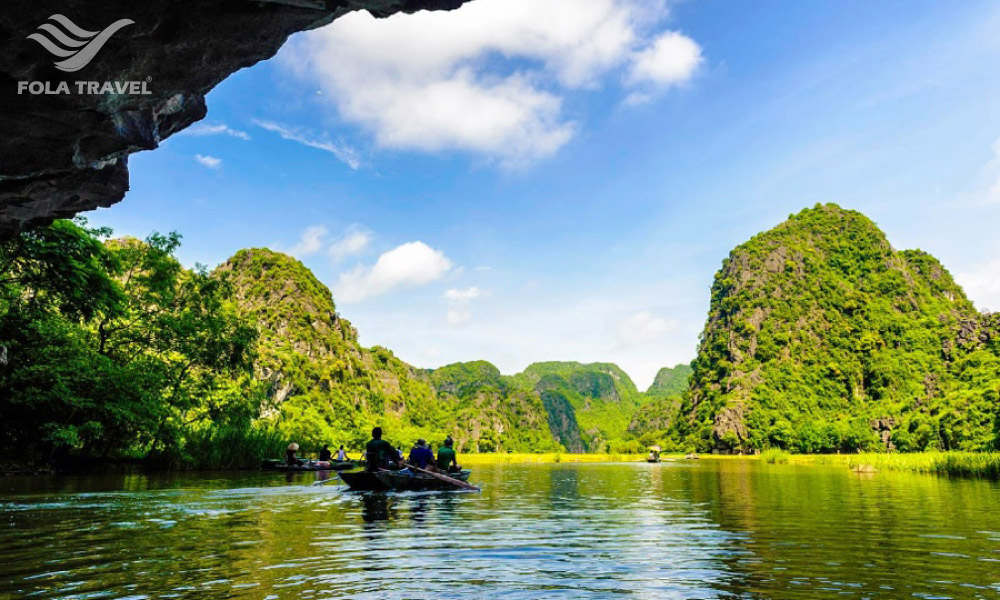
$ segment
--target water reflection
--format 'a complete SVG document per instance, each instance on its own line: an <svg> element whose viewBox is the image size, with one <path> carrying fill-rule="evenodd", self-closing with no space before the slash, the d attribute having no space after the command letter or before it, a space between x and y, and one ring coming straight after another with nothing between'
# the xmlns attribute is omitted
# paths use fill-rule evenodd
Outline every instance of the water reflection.
<svg viewBox="0 0 1000 600"><path fill-rule="evenodd" d="M0 598L246 598L255 600L289 598L605 598L626 595L642 598L897 598L901 597L994 598L1000 593L1000 487L987 482L887 474L861 479L843 469L763 465L752 461L702 461L695 463L592 465L502 465L477 469L473 478L484 486L483 493L354 494L333 481L315 486L316 474L236 474L0 479Z"/></svg>
<svg viewBox="0 0 1000 600"><path fill-rule="evenodd" d="M373 523L381 521L386 521L391 518L395 518L395 514L390 514L390 502L388 494L376 492L358 494L362 504L361 517L365 523Z"/></svg>

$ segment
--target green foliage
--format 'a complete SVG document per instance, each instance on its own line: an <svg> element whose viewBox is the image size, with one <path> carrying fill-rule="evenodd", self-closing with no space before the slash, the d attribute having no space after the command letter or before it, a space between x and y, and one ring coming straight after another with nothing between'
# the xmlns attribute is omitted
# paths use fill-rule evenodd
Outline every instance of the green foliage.
<svg viewBox="0 0 1000 600"><path fill-rule="evenodd" d="M51 226L24 233L0 244L0 345L8 346L9 364L0 371L0 410L4 413L0 457L46 456L56 460L129 455L147 451L166 452L178 449L190 428L236 414L232 410L233 380L249 377L255 330L238 319L226 303L229 289L202 270L183 270L173 257L180 237L152 235L144 242L125 240L101 241L110 231L90 229L68 221L58 221Z"/></svg>

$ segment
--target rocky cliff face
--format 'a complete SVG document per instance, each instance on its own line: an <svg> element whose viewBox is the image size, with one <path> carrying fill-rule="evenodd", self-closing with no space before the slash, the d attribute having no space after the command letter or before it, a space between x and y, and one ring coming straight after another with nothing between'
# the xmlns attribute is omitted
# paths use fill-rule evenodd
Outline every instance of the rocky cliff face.
<svg viewBox="0 0 1000 600"><path fill-rule="evenodd" d="M0 3L0 154L0 235L9 235L25 227L120 202L128 188L127 160L130 153L156 148L161 141L206 116L205 94L233 72L273 56L292 33L319 27L351 11L366 10L379 17L426 9L455 9L467 0L198 0L150 0L142 2L119 0L39 0ZM73 33L73 29L50 20L51 15L63 15L82 32L99 32L122 18L134 21L114 33L86 66L74 72L64 72L54 65L59 59L34 40L26 39L44 24ZM104 94L77 93L76 81L135 82L149 94L114 93ZM68 83L68 93L34 94L25 89L19 94L19 82L38 82L57 92L60 81Z"/></svg>

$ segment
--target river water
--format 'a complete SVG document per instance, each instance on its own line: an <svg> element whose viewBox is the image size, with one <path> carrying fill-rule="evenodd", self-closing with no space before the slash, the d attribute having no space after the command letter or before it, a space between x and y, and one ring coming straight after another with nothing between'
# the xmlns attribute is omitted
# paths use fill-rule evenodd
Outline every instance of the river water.
<svg viewBox="0 0 1000 600"><path fill-rule="evenodd" d="M367 599L723 598L1000 598L1000 485L992 482L896 473L856 474L842 467L771 465L749 460L705 460L668 463L509 465L475 467L471 478L484 491L359 495L333 483L313 486L317 474L227 473L0 479L0 598L74 599L121 598Z"/></svg>

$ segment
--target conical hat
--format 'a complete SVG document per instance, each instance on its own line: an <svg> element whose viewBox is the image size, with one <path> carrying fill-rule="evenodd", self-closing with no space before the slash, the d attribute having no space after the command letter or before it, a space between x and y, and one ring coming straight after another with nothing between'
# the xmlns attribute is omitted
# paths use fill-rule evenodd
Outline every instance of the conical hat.
<svg viewBox="0 0 1000 600"><path fill-rule="evenodd" d="M297 443L293 442L288 446L288 450L295 451L299 450L299 446Z"/></svg>

